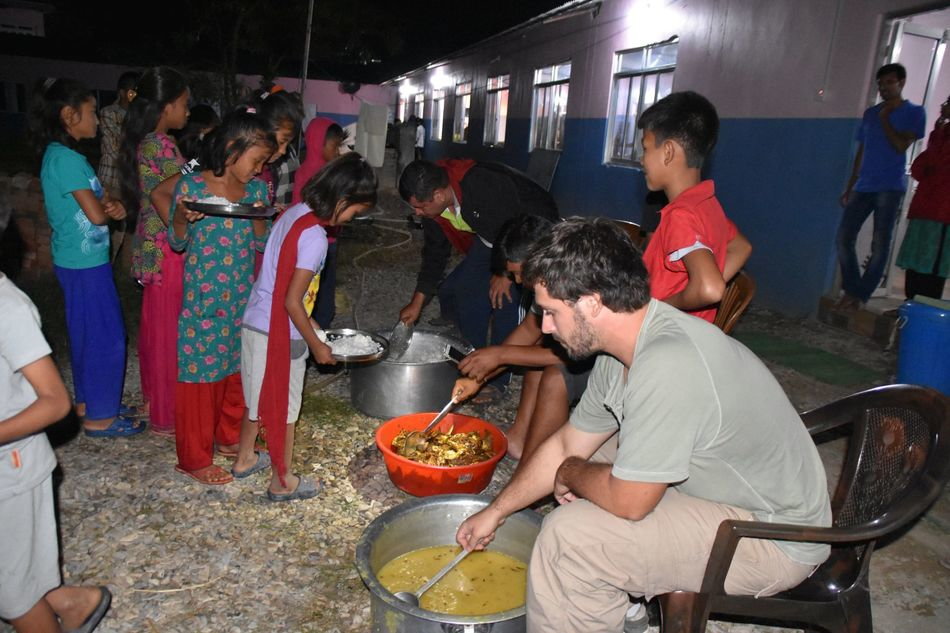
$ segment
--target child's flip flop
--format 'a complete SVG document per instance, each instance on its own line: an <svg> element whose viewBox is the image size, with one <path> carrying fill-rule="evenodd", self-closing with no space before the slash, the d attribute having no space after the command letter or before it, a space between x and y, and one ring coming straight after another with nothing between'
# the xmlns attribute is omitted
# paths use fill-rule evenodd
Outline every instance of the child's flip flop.
<svg viewBox="0 0 950 633"><path fill-rule="evenodd" d="M146 423L141 420L121 416L117 416L107 428L103 429L84 429L84 433L87 437L94 438L103 438L126 437L138 434L146 429Z"/></svg>
<svg viewBox="0 0 950 633"><path fill-rule="evenodd" d="M308 499L317 496L323 488L323 483L306 477L300 476L298 485L295 490L285 493L274 493L269 490L267 492L267 497L270 501L277 502L281 502L302 499Z"/></svg>
<svg viewBox="0 0 950 633"><path fill-rule="evenodd" d="M235 478L240 479L246 478L271 466L271 459L267 451L254 451L257 456L257 460L255 464L249 468L240 472L233 468L231 469L231 473Z"/></svg>
<svg viewBox="0 0 950 633"><path fill-rule="evenodd" d="M213 464L193 471L186 470L180 466L176 465L175 470L180 473L192 478L200 483L207 485L224 485L233 481L233 476L222 468Z"/></svg>
<svg viewBox="0 0 950 633"><path fill-rule="evenodd" d="M66 633L92 633L105 615L109 608L112 597L111 593L106 586L100 586L100 600L96 607L79 627Z"/></svg>

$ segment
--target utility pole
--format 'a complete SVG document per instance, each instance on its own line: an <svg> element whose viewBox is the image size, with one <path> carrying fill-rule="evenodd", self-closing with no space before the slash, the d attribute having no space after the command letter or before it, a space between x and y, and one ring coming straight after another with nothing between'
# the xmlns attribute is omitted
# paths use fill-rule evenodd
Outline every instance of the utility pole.
<svg viewBox="0 0 950 633"><path fill-rule="evenodd" d="M303 99L308 72L309 62L309 54L312 30L312 25L314 5L314 0L309 0L308 16L306 26L305 43L302 64L302 70L300 84L300 89L301 99Z"/></svg>

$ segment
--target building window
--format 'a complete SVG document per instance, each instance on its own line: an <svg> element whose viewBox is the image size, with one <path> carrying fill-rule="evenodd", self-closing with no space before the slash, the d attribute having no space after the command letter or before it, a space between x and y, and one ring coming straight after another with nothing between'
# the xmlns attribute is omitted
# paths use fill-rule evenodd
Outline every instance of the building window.
<svg viewBox="0 0 950 633"><path fill-rule="evenodd" d="M413 114L421 121L424 117L424 92L419 92L414 95L413 102Z"/></svg>
<svg viewBox="0 0 950 633"><path fill-rule="evenodd" d="M534 104L532 116L532 148L552 149L559 150L564 147L564 134L571 68L570 61L536 70L534 80Z"/></svg>
<svg viewBox="0 0 950 633"><path fill-rule="evenodd" d="M408 105L408 96L400 95L397 108L396 119L403 121L407 121Z"/></svg>
<svg viewBox="0 0 950 633"><path fill-rule="evenodd" d="M431 124L430 139L437 141L442 141L442 131L444 122L445 106L445 89L434 89L432 95Z"/></svg>
<svg viewBox="0 0 950 633"><path fill-rule="evenodd" d="M472 82L464 82L456 85L455 114L453 132L453 141L457 143L462 143L467 142L469 129L471 100L472 86Z"/></svg>
<svg viewBox="0 0 950 633"><path fill-rule="evenodd" d="M507 112L508 108L509 86L510 75L506 74L489 78L487 84L487 92L484 141L486 145L501 147L505 141Z"/></svg>
<svg viewBox="0 0 950 633"><path fill-rule="evenodd" d="M606 160L613 163L638 164L642 156L641 140L643 131L637 129L637 121L642 112L656 102L671 93L677 56L678 40L674 40L618 53L615 58L615 66L608 124L608 141L606 148Z"/></svg>

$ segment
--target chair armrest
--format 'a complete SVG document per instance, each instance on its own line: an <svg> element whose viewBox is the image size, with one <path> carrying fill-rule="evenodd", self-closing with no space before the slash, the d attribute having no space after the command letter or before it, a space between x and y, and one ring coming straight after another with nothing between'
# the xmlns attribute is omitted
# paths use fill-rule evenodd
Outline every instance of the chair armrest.
<svg viewBox="0 0 950 633"><path fill-rule="evenodd" d="M709 594L725 594L724 583L740 539L749 538L830 544L847 543L856 543L873 539L878 537L877 530L866 530L859 526L845 528L825 527L752 521L725 520L719 526L706 568L702 585L701 592Z"/></svg>

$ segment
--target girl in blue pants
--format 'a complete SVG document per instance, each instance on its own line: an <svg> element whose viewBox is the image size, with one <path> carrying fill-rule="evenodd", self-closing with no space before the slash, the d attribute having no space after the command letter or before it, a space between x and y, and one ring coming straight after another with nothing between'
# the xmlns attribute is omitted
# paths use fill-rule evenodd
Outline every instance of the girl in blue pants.
<svg viewBox="0 0 950 633"><path fill-rule="evenodd" d="M52 230L51 245L55 273L63 290L77 413L81 416L85 435L92 437L131 436L144 430L145 424L133 417L134 411L121 406L126 358L126 337L120 305L112 274L107 223L109 219L121 220L125 217L125 208L104 191L89 162L74 149L80 140L95 138L97 129L96 102L91 92L79 83L69 79L47 79L35 87L31 119L32 134L43 154L40 176L48 218Z"/></svg>

